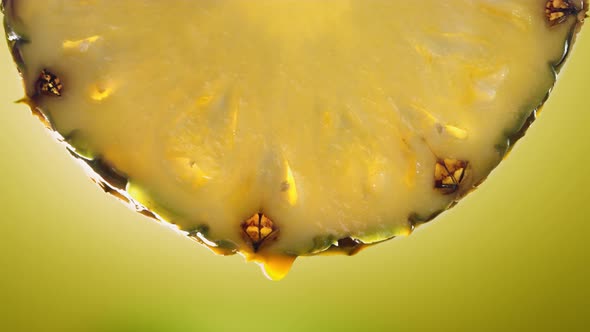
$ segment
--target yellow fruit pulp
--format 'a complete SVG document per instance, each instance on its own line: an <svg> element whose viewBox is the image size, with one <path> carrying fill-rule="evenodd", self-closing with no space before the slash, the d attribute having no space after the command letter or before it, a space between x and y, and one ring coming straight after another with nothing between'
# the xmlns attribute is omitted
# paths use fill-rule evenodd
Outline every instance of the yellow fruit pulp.
<svg viewBox="0 0 590 332"><path fill-rule="evenodd" d="M544 0L430 0L420 1L358 0L204 0L194 1L20 0L6 2L7 23L15 40L28 40L18 44L17 50L29 102L49 119L52 126L78 153L90 159L98 158L128 181L121 193L213 248L230 253L238 251L252 259L268 263L267 257L280 257L281 277L295 256L319 253L346 237L367 244L410 233L415 226L449 207L483 180L501 160L533 111L541 105L555 81L556 69L561 63L584 8L583 1L568 1L572 11L558 24L549 24ZM274 223L258 236L254 227L249 234L243 223L258 212ZM50 76L40 90L39 76L43 70L59 79L59 93ZM251 236L270 239L253 249Z"/></svg>

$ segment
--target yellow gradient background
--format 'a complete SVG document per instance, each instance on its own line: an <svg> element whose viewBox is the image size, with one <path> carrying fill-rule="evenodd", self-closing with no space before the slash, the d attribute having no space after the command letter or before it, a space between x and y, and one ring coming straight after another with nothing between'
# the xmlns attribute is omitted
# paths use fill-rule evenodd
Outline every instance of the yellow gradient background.
<svg viewBox="0 0 590 332"><path fill-rule="evenodd" d="M277 283L265 279L256 265L246 264L240 256L221 257L136 213L103 192L89 180L83 170L51 136L25 106L11 103L22 96L22 88L6 47L0 50L0 332L88 331L93 332L284 331L585 331L590 327L590 89L590 31L583 32L539 121L483 186L456 207L406 238L397 239L366 250L355 257L316 257L299 259L286 279Z"/></svg>

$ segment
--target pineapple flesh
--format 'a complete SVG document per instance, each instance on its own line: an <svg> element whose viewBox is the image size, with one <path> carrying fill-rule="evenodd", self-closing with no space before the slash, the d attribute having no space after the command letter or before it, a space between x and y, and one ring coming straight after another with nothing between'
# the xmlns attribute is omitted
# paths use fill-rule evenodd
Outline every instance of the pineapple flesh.
<svg viewBox="0 0 590 332"><path fill-rule="evenodd" d="M409 233L451 206L482 182L523 134L547 96L581 26L588 4L581 0L425 0L420 2L379 0L172 0L168 1L128 0L3 0L8 43L24 82L25 102L86 166L97 183L146 215L176 225L180 231L222 255L238 253L263 265L270 278L282 279L297 256L333 252L351 254L368 245Z"/></svg>

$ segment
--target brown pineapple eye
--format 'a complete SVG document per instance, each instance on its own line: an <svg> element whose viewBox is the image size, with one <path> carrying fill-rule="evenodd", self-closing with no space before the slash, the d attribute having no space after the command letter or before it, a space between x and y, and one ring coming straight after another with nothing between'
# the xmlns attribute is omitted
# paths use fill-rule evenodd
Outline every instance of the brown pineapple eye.
<svg viewBox="0 0 590 332"><path fill-rule="evenodd" d="M573 4L572 0L548 0L546 4L545 14L550 25L555 25L559 24L563 22L571 15L576 15L580 10Z"/></svg>
<svg viewBox="0 0 590 332"><path fill-rule="evenodd" d="M60 79L56 75L45 69L41 71L41 73L37 81L38 91L44 95L55 96L61 96L61 91L62 93L63 86Z"/></svg>
<svg viewBox="0 0 590 332"><path fill-rule="evenodd" d="M467 161L452 159L437 160L435 165L434 176L434 187L439 190L444 194L452 194L457 191L465 176L468 165Z"/></svg>
<svg viewBox="0 0 590 332"><path fill-rule="evenodd" d="M246 221L242 223L242 229L247 238L249 242L251 242L253 251L256 252L264 242L269 240L275 237L278 232L278 227L273 223L274 222L262 213L256 213Z"/></svg>

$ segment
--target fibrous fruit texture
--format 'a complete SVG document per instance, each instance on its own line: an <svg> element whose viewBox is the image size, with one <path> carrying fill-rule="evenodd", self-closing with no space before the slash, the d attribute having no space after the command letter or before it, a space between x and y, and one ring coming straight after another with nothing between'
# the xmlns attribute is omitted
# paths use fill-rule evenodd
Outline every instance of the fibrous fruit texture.
<svg viewBox="0 0 590 332"><path fill-rule="evenodd" d="M483 181L528 127L552 86L586 14L587 2L580 0L430 0L418 1L364 0L123 0L3 0L7 41L23 79L26 94L23 100L67 146L71 154L87 163L96 182L146 215L175 225L185 234L221 254L240 254L263 265L271 278L283 278L296 256L333 252L352 254L365 246L412 232L415 227L449 208Z"/></svg>

